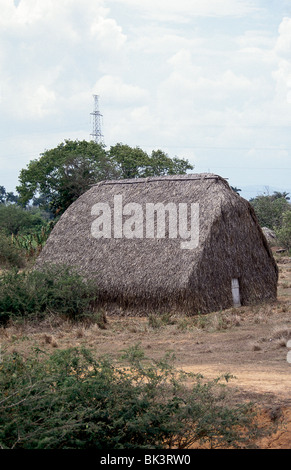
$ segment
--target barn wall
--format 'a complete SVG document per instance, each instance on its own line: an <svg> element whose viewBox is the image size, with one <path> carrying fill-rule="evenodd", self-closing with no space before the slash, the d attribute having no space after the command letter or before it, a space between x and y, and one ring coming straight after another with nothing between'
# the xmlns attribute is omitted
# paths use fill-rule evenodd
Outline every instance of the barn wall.
<svg viewBox="0 0 291 470"><path fill-rule="evenodd" d="M190 285L198 307L202 313L233 307L233 301L231 284L233 279L238 279L240 288L241 304L246 305L276 300L277 292L278 269L264 237L247 202L243 200L235 206L228 201L222 206L221 214L212 225L209 237L204 246L202 258L200 264L191 276Z"/></svg>

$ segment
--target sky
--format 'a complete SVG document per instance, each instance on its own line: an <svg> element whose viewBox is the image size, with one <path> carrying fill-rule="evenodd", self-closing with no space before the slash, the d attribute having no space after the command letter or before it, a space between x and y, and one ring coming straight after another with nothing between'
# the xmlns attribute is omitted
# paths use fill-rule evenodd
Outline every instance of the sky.
<svg viewBox="0 0 291 470"><path fill-rule="evenodd" d="M194 167L194 173L211 172L226 178L231 185L242 190L241 195L247 198L277 190L291 192L291 0L18 0L0 0L0 184L10 191L16 191L20 170L46 150L57 146L66 139L91 140L92 127L93 95L98 94L104 142L107 148L119 142L150 152L160 148L171 157L187 158Z"/></svg>

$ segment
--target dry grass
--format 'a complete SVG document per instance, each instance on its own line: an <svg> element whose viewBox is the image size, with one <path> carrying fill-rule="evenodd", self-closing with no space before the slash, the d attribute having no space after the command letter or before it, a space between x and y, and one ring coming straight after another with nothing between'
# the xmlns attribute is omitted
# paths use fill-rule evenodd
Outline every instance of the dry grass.
<svg viewBox="0 0 291 470"><path fill-rule="evenodd" d="M190 365L200 361L210 361L210 351L214 352L211 361L232 362L234 368L239 364L257 359L251 355L264 352L266 361L275 357L282 358L285 364L284 349L291 333L291 296L283 296L286 290L281 288L279 283L279 301L269 304L263 304L251 307L232 308L227 310L194 316L166 314L144 317L136 317L113 315L107 316L106 328L100 328L97 323L74 323L49 314L45 320L39 323L16 323L0 329L0 338L1 350L20 351L28 354L32 347L36 347L49 351L56 348L63 348L79 346L85 346L93 349L99 354L111 354L117 358L121 350L131 345L139 343L156 358L168 350L174 350L180 362ZM281 264L284 274L291 282L291 271L287 270L289 264Z"/></svg>

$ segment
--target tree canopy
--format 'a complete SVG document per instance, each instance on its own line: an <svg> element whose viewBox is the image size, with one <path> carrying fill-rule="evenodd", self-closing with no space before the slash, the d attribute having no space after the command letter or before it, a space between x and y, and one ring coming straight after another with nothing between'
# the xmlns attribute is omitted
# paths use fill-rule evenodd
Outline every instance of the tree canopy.
<svg viewBox="0 0 291 470"><path fill-rule="evenodd" d="M19 197L12 192L7 192L4 186L0 186L0 204L15 203L17 203Z"/></svg>
<svg viewBox="0 0 291 470"><path fill-rule="evenodd" d="M41 207L52 211L54 215L61 213L75 200L93 184L103 179L109 179L117 175L114 167L108 158L103 146L92 142L67 140L55 148L44 152L39 159L32 160L28 165L26 169L22 169L20 173L19 180L20 184L16 188L19 194L19 203L25 206L31 201L37 204Z"/></svg>
<svg viewBox="0 0 291 470"><path fill-rule="evenodd" d="M150 156L144 151L138 147L132 148L130 146L119 143L109 149L109 154L110 158L115 164L120 178L132 178L158 176L176 174L185 174L189 170L194 168L187 160L176 158L178 157L171 158L164 152L161 150L153 150Z"/></svg>
<svg viewBox="0 0 291 470"><path fill-rule="evenodd" d="M194 168L188 161L177 157L171 158L161 150L155 150L149 155L138 147L134 148L121 143L111 146L109 150L105 150L104 146L94 142L66 140L54 149L47 150L37 159L31 161L26 168L21 170L19 178L19 184L16 188L19 194L19 204L25 207L30 202L52 212L54 216L61 214L82 194L94 184L102 180L132 178L176 174L183 174Z"/></svg>
<svg viewBox="0 0 291 470"><path fill-rule="evenodd" d="M274 193L274 195L260 195L255 198L251 199L250 202L254 208L255 211L258 218L259 223L261 227L267 227L274 230L282 226L283 216L284 213L291 210L291 206L286 197L287 193L283 196L279 193Z"/></svg>
<svg viewBox="0 0 291 470"><path fill-rule="evenodd" d="M260 195L250 200L250 202L254 208L256 214L261 227L267 227L275 231L279 243L287 249L291 249L291 206L288 195L289 193L285 192L281 193L276 191L271 195Z"/></svg>
<svg viewBox="0 0 291 470"><path fill-rule="evenodd" d="M46 219L44 218L43 214L40 210L36 209L25 210L19 206L15 204L11 204L7 205L1 204L0 207L0 227L3 232L8 235L16 235L21 234L30 233L37 229L42 227L46 223Z"/></svg>

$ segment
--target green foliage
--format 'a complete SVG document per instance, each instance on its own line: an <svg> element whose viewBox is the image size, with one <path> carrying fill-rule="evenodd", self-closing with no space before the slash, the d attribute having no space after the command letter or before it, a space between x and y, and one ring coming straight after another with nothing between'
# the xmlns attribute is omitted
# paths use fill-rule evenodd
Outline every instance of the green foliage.
<svg viewBox="0 0 291 470"><path fill-rule="evenodd" d="M92 316L92 309L97 297L95 283L84 280L81 275L72 268L61 265L48 265L40 270L27 271L19 272L15 270L2 273L0 277L0 323L4 324L11 319L26 319L33 320L42 318L49 312L61 315L72 320L83 319Z"/></svg>
<svg viewBox="0 0 291 470"><path fill-rule="evenodd" d="M25 206L32 201L40 207L52 212L54 216L62 214L69 206L74 201L94 184L102 180L164 175L185 173L189 169L194 169L187 160L181 160L176 157L172 159L160 150L154 151L150 156L138 147L132 148L128 145L118 144L106 151L103 146L94 142L67 140L55 148L44 152L39 159L31 161L26 168L21 170L17 190L19 194L19 203Z"/></svg>
<svg viewBox="0 0 291 470"><path fill-rule="evenodd" d="M16 205L10 205L0 204L0 266L7 266L24 267L24 261L30 260L34 257L39 254L47 239L54 224L54 221L49 221L44 213L38 209L34 208L26 209Z"/></svg>
<svg viewBox="0 0 291 470"><path fill-rule="evenodd" d="M0 230L0 267L5 268L9 268L14 267L21 268L25 266L25 259L21 250L17 247L16 247L11 238L12 237L8 235L2 230Z"/></svg>
<svg viewBox="0 0 291 470"><path fill-rule="evenodd" d="M50 233L54 225L54 221L50 221L40 227L38 225L37 230L27 234L20 234L12 237L13 244L19 249L20 249L25 256L27 260L35 258L38 255L45 244Z"/></svg>
<svg viewBox="0 0 291 470"><path fill-rule="evenodd" d="M0 445L2 449L136 449L188 448L195 442L208 443L213 447L245 447L258 432L253 411L250 404L228 406L226 384L230 377L226 376L207 382L200 376L176 371L168 356L158 362L147 361L137 346L124 353L128 363L125 367L117 367L106 357L95 359L89 350L76 348L58 351L46 357L40 350L36 350L27 357L17 354L3 354L0 369ZM186 379L191 379L193 384L189 389L186 385Z"/></svg>
<svg viewBox="0 0 291 470"><path fill-rule="evenodd" d="M232 187L231 185L231 189L238 194L240 194L238 193L242 190L236 187Z"/></svg>
<svg viewBox="0 0 291 470"><path fill-rule="evenodd" d="M282 225L283 217L283 213L291 210L291 206L285 197L278 197L275 195L260 195L250 201L254 209L261 227L267 227L271 229L279 229Z"/></svg>
<svg viewBox="0 0 291 470"><path fill-rule="evenodd" d="M20 196L20 203L25 205L38 194L42 203L42 207L50 210L56 215L62 212L84 192L89 189L91 185L103 179L109 179L116 175L114 166L107 157L103 146L92 142L67 140L55 148L44 152L39 159L33 160L28 164L27 168L21 170L19 179L20 185L16 188Z"/></svg>
<svg viewBox="0 0 291 470"><path fill-rule="evenodd" d="M164 326L171 325L176 323L176 320L171 313L165 313L160 315L160 314L155 313L153 314L149 314L148 319L148 323L151 328L156 329L160 328Z"/></svg>
<svg viewBox="0 0 291 470"><path fill-rule="evenodd" d="M288 211L282 214L282 226L278 229L276 230L276 234L279 242L284 248L291 249L291 211Z"/></svg>
<svg viewBox="0 0 291 470"><path fill-rule="evenodd" d="M176 157L172 158L168 157L168 155L164 152L160 150L155 150L157 151L152 151L150 158L150 164L146 170L144 174L145 177L150 176L161 176L165 175L186 174L187 170L193 170L194 167L190 164L188 160L180 159Z"/></svg>
<svg viewBox="0 0 291 470"><path fill-rule="evenodd" d="M16 205L0 205L0 226L2 230L11 235L24 234L39 231L47 222L44 218L42 213L38 210L26 210Z"/></svg>
<svg viewBox="0 0 291 470"><path fill-rule="evenodd" d="M118 178L124 179L131 178L135 178L142 177L143 173L145 169L149 164L149 158L146 152L138 147L133 148L127 145L119 143L111 147L108 154L111 161L115 163L118 173Z"/></svg>
<svg viewBox="0 0 291 470"><path fill-rule="evenodd" d="M153 150L150 156L144 151L138 147L132 148L130 146L119 143L116 145L111 147L109 151L109 155L112 161L116 162L119 174L119 178L137 178L179 174L185 174L189 170L194 168L187 160L176 158L178 157L171 158L164 152L161 150Z"/></svg>
<svg viewBox="0 0 291 470"><path fill-rule="evenodd" d="M4 186L0 186L0 204L4 204L6 199L6 190Z"/></svg>
<svg viewBox="0 0 291 470"><path fill-rule="evenodd" d="M7 192L4 186L0 186L0 204L13 203L17 203L18 201L18 196L14 195L14 193L12 192Z"/></svg>
<svg viewBox="0 0 291 470"><path fill-rule="evenodd" d="M290 200L289 193L285 192L286 191L282 192L274 191L273 195L271 197L274 199L279 198L283 198L289 201Z"/></svg>

